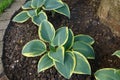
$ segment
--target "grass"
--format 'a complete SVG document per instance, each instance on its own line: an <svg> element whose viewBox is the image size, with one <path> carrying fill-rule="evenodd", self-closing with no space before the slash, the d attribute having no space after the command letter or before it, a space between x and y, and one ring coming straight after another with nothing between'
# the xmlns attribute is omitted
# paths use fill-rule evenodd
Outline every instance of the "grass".
<svg viewBox="0 0 120 80"><path fill-rule="evenodd" d="M0 15L8 6L9 8L9 5L15 0L0 0Z"/></svg>

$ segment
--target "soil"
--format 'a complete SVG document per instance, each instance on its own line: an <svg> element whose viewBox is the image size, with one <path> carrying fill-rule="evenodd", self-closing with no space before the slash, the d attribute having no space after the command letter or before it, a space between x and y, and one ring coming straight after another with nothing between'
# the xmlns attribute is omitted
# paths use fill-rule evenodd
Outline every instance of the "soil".
<svg viewBox="0 0 120 80"><path fill-rule="evenodd" d="M86 34L92 36L95 40L96 41L94 45L93 45L95 52L96 57L95 60L89 60L92 70L92 76L86 75L79 75L73 74L70 80L94 80L94 78L93 76L95 71L99 69L108 67L111 68L120 68L120 60L115 56L111 56L113 52L119 49L120 49L120 38L114 35L111 31L108 26L103 25L99 20L99 19L96 14L100 1L101 0L64 0L70 7L71 14L71 18L69 19L64 16L57 14L55 14L55 18L51 17L51 13L49 12L47 12L49 16L49 21L53 23L53 24L56 29L60 27L58 26L67 26L72 29L75 35L80 34ZM32 58L27 58L21 55L21 51L23 46L29 41L35 39L39 39L38 36L37 31L38 27L34 25L31 21L32 20L28 20L28 21L22 24L19 24L11 21L6 31L4 38L4 44L3 55L2 59L5 71L5 73L8 77L11 80L67 80L61 76L54 68L51 68L45 71L38 74L37 71L37 64L40 57ZM14 14L15 16L21 9Z"/></svg>

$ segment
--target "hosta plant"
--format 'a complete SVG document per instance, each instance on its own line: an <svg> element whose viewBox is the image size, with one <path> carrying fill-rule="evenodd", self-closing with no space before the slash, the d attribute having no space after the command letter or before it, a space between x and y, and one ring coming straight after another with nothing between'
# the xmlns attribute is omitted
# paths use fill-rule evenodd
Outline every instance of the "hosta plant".
<svg viewBox="0 0 120 80"><path fill-rule="evenodd" d="M96 80L120 80L120 69L108 68L104 68L99 70L95 73L95 76ZM118 50L114 52L113 55L115 55L119 57L120 59L120 50Z"/></svg>
<svg viewBox="0 0 120 80"><path fill-rule="evenodd" d="M32 22L38 26L40 26L40 25L43 20L47 20L47 16L45 11L51 11L53 13L57 12L58 13L62 14L70 18L70 11L68 5L60 0L30 0L26 2L22 7L23 11L22 11L13 18L14 23L15 22L22 23L26 21L30 18L32 19Z"/></svg>
<svg viewBox="0 0 120 80"><path fill-rule="evenodd" d="M95 74L95 76L96 80L120 80L120 70L112 68L105 68L98 70Z"/></svg>
<svg viewBox="0 0 120 80"><path fill-rule="evenodd" d="M58 29L57 28L56 32L52 24L46 20L44 20L40 25L38 32L40 40L33 40L29 42L26 44L25 45L22 50L22 55L26 56L27 57L32 57L41 56L40 60L39 60L37 68L38 68L38 72L41 72L54 66L59 73L63 76L68 79L72 76L73 73L78 74L91 74L91 70L90 65L87 59L94 59L95 55L94 56L94 51L91 45L94 43L94 39L91 37L87 35L79 34L81 35L74 36L74 35L71 29L68 29L68 27L62 27Z"/></svg>

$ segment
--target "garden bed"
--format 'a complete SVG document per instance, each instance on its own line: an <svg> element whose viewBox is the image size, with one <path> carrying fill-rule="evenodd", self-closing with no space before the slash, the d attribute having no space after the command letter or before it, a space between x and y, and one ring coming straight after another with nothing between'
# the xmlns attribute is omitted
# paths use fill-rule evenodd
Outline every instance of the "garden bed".
<svg viewBox="0 0 120 80"><path fill-rule="evenodd" d="M70 0L64 0L70 7L71 12L71 16L70 20L67 18L61 15L57 14L56 13L54 19L48 11L49 19L49 21L52 22L56 29L60 27L58 26L67 26L72 29L75 34L86 34L91 36L95 39L95 43L93 46L95 50L95 54L96 56L95 60L89 60L92 68L92 76L86 75L73 75L70 80L94 80L94 78L93 76L95 71L102 68L109 67L116 68L120 68L120 61L117 57L113 56L111 56L113 52L119 49L120 49L120 38L114 35L107 26L103 25L99 20L99 19L96 14L100 1L101 0L74 0L68 1ZM42 72L38 74L37 71L37 64L40 57L32 58L27 58L23 56L22 57L21 51L23 46L29 41L35 39L39 39L37 29L39 28L36 26L30 20L22 24L19 24L11 21L10 24L9 24L5 34L4 39L3 55L2 59L6 75L7 75L10 80L67 80L61 76L54 68L49 69L44 72ZM13 15L16 15L20 10Z"/></svg>

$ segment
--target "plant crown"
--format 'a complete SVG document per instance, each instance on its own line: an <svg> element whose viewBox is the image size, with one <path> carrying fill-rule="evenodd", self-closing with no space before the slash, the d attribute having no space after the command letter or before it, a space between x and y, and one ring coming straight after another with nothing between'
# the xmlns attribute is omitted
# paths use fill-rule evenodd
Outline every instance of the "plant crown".
<svg viewBox="0 0 120 80"><path fill-rule="evenodd" d="M22 55L23 55L27 57L31 57L42 56L39 61L38 64L38 72L44 71L45 70L53 66L54 66L61 75L68 79L70 78L73 73L80 74L91 74L91 70L90 65L87 59L94 59L95 55L94 56L94 51L91 45L94 43L94 39L91 37L87 35L79 34L81 35L74 36L74 35L71 29L68 29L68 27L62 27L58 29L57 28L56 32L53 26L49 21L45 20L40 24L40 26L38 32L40 40L33 40L29 42L23 47L22 51Z"/></svg>
<svg viewBox="0 0 120 80"><path fill-rule="evenodd" d="M26 2L22 7L23 11L22 11L13 18L14 23L15 22L22 23L26 21L30 18L31 18L33 23L38 26L40 26L40 25L43 20L47 20L48 18L45 11L50 11L54 14L56 12L64 15L68 17L69 19L70 17L70 11L68 5L60 0L30 0Z"/></svg>

